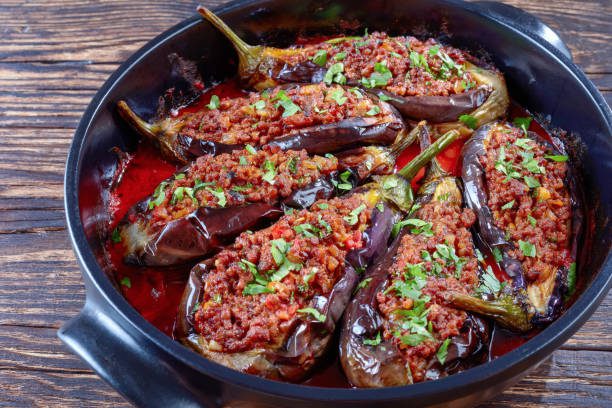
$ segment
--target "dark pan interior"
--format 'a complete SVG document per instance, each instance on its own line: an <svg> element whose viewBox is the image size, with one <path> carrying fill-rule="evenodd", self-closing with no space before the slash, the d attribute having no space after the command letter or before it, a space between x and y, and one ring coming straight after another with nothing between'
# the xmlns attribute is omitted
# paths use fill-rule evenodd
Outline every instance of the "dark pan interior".
<svg viewBox="0 0 612 408"><path fill-rule="evenodd" d="M230 6L221 17L250 43L290 44L298 34L362 33L366 26L370 31L384 30L394 34L409 34L438 37L450 44L468 49L491 60L505 74L512 97L531 112L549 120L552 126L570 131L574 151L579 155L588 216L588 236L582 249L579 277L583 289L588 287L598 274L610 275L610 267L604 265L610 249L612 236L609 223L611 196L609 178L612 168L612 144L609 109L584 76L563 64L560 55L513 30L491 21L477 12L475 7L452 1L396 1L374 0L360 3L357 8L354 1L277 1L243 2L240 8ZM114 145L128 150L135 142L136 136L122 124L115 110L116 101L126 98L139 114L147 117L154 113L159 95L173 85L168 54L176 53L185 58L198 61L203 77L209 80L219 80L233 75L235 71L235 55L227 41L206 23L194 18L180 26L173 35L165 34L153 42L155 46L126 63L125 70L115 75L106 86L107 93L100 95L91 117L86 116L76 136L76 143L81 143L77 166L66 170L77 174L80 218L88 243L103 270L107 265L100 245L107 233L109 188L110 179L116 165L116 156L109 151ZM75 204L74 195L67 194L68 218L75 226L70 206Z"/></svg>

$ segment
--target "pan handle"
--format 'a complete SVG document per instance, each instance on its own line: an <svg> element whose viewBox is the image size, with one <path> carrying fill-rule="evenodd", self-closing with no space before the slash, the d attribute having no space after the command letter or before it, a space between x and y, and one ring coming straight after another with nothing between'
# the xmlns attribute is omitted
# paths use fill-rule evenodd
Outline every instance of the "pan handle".
<svg viewBox="0 0 612 408"><path fill-rule="evenodd" d="M66 323L58 332L58 338L79 356L110 385L137 406L160 407L198 407L209 398L200 396L197 390L192 389L180 378L184 375L173 365L171 360L163 356L158 348L153 346L150 340L133 332L128 332L121 324L122 319L117 316L111 317L114 312L102 309L98 304L94 305L89 299L80 314Z"/></svg>
<svg viewBox="0 0 612 408"><path fill-rule="evenodd" d="M571 61L573 60L571 53L566 44L556 32L534 15L518 8L507 4L491 1L475 1L474 4L478 5L480 10L494 19L516 28L550 44Z"/></svg>

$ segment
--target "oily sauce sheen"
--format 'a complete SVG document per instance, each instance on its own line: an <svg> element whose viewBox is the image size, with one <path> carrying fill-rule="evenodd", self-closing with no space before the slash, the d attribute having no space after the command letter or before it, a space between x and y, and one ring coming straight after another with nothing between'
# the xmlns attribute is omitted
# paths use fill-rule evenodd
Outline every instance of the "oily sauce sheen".
<svg viewBox="0 0 612 408"><path fill-rule="evenodd" d="M126 299L144 318L173 339L178 307L191 266L169 268L139 267L125 264L122 259L122 244L109 241L108 248L117 281ZM162 158L158 150L146 142L141 142L125 165L125 171L119 184L111 193L110 207L113 223L110 227L111 231L133 205L150 195L159 183L174 174L180 166L171 163ZM313 386L351 388L343 373L337 354L333 352L336 344L311 377L302 383ZM520 335L496 327L493 331L489 359L494 359L516 348L533 336L536 332ZM221 98L241 96L245 94L235 80L229 80L215 87L206 93L195 103L177 112L177 116L198 109L209 102L213 93ZM442 167L456 176L460 176L461 162L460 152L465 140L457 140L437 157ZM401 168L419 153L419 146L415 144L405 150L397 160L396 168ZM492 260L488 260L499 280L506 281L510 278ZM549 140L549 135L535 120L531 123L530 130ZM513 104L510 118L530 116L525 110ZM424 173L422 169L413 180L413 187L417 189Z"/></svg>

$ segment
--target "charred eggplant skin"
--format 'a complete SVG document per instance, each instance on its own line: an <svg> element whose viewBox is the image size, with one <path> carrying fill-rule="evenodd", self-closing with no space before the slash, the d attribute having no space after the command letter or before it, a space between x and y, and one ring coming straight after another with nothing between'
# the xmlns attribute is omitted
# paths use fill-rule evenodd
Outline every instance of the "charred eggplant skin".
<svg viewBox="0 0 612 408"><path fill-rule="evenodd" d="M216 362L238 370L244 371L268 378L298 381L304 378L312 369L323 354L328 350L335 328L341 317L355 287L359 281L359 274L356 270L362 270L384 252L393 226L400 218L400 213L389 205L383 204L382 211L374 208L371 224L364 232L364 247L349 252L346 257L343 276L338 280L328 296L315 296L311 306L316 309L326 318L322 321L311 319L299 319L282 346L276 350L253 350L241 353L227 354L204 349L198 341L198 336L193 329L193 311L202 296L202 280L211 265L209 261L204 261L193 268L179 308L177 335L183 343Z"/></svg>
<svg viewBox="0 0 612 408"><path fill-rule="evenodd" d="M487 139L490 133L496 126L503 125L503 122L496 122L480 127L464 146L462 151L463 157L462 178L465 188L465 199L467 206L475 211L477 215L477 229L481 239L490 250L499 250L502 255L501 266L512 279L512 288L513 306L520 304L528 316L527 321L517 326L509 328L521 331L527 331L534 325L548 323L559 317L563 304L563 298L567 290L568 267L560 267L554 274L554 286L543 311L535 308L528 295L530 285L526 282L524 270L520 261L510 256L508 252L513 249L515 244L507 239L504 232L495 225L492 211L488 205L487 186L483 167L478 158L485 153ZM577 260L578 243L583 230L583 205L577 179L572 166L568 166L566 176L566 184L569 193L571 205L571 235L569 251L571 259ZM554 155L566 155L567 153L561 141L553 137L552 144L533 132L526 132L525 136L539 144L544 146ZM492 317L495 318L495 307L505 308L502 302L492 306ZM502 325L509 326L502 321Z"/></svg>

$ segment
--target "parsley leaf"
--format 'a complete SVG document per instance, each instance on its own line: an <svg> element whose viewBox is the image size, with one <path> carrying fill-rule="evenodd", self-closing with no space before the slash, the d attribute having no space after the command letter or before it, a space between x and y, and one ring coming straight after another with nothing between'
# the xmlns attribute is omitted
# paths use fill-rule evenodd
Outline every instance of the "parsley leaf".
<svg viewBox="0 0 612 408"><path fill-rule="evenodd" d="M346 84L346 78L343 74L344 68L344 63L339 62L330 66L324 76L323 80L325 84L330 85L334 82L340 84Z"/></svg>
<svg viewBox="0 0 612 408"><path fill-rule="evenodd" d="M564 162L568 161L568 156L566 155L545 155L544 158L558 162Z"/></svg>
<svg viewBox="0 0 612 408"><path fill-rule="evenodd" d="M149 210L155 208L153 207L158 206L162 204L165 199L166 195L165 193L165 189L168 185L168 182L163 181L158 185L153 194L153 200L150 200L148 206Z"/></svg>
<svg viewBox="0 0 612 408"><path fill-rule="evenodd" d="M122 238L118 228L115 228L112 233L111 235L111 239L113 243L120 243L122 240Z"/></svg>
<svg viewBox="0 0 612 408"><path fill-rule="evenodd" d="M344 92L342 88L337 88L339 89L334 90L330 95L333 100L339 105L343 105L347 100L347 98L348 97L344 96Z"/></svg>
<svg viewBox="0 0 612 408"><path fill-rule="evenodd" d="M123 277L120 282L121 285L127 287L127 288L131 288L131 281L129 277Z"/></svg>
<svg viewBox="0 0 612 408"><path fill-rule="evenodd" d="M326 321L326 316L317 310L311 307L307 307L307 308L298 309L297 312L299 313L308 314L315 318L318 321L322 323Z"/></svg>
<svg viewBox="0 0 612 408"><path fill-rule="evenodd" d="M381 336L380 331L378 331L376 337L372 339L364 339L363 342L364 345L375 346L379 345L381 342Z"/></svg>
<svg viewBox="0 0 612 408"><path fill-rule="evenodd" d="M366 112L366 114L370 116L374 116L380 113L380 107L377 105L373 105L371 109Z"/></svg>
<svg viewBox="0 0 612 408"><path fill-rule="evenodd" d="M227 203L227 200L223 189L220 187L213 189L210 187L206 187L206 190L212 194L217 200L217 204L221 207L225 207Z"/></svg>
<svg viewBox="0 0 612 408"><path fill-rule="evenodd" d="M342 218L350 225L354 225L357 224L359 214L367 208L365 204L361 204L361 205L351 211L349 215Z"/></svg>
<svg viewBox="0 0 612 408"><path fill-rule="evenodd" d="M316 64L322 67L327 63L327 52L324 50L318 50L312 58L312 61Z"/></svg>
<svg viewBox="0 0 612 408"><path fill-rule="evenodd" d="M526 135L527 135L528 129L533 119L532 117L518 117L513 119L513 124L522 129L525 134Z"/></svg>
<svg viewBox="0 0 612 408"><path fill-rule="evenodd" d="M219 108L220 104L220 100L218 96L216 95L212 95L210 99L210 100L209 104L206 105L207 108L211 110L215 110Z"/></svg>
<svg viewBox="0 0 612 408"><path fill-rule="evenodd" d="M452 339L448 338L444 340L444 341L437 351L436 356L440 364L444 364L446 360L448 351L448 347Z"/></svg>
<svg viewBox="0 0 612 408"><path fill-rule="evenodd" d="M534 245L529 242L520 240L518 242L519 247L523 254L524 255L530 257L536 257L536 249Z"/></svg>
<svg viewBox="0 0 612 408"><path fill-rule="evenodd" d="M265 170L264 176L263 174L262 179L272 185L276 182L274 179L277 173L276 170L274 163L267 159L266 159L263 165L263 169Z"/></svg>
<svg viewBox="0 0 612 408"><path fill-rule="evenodd" d="M489 294L494 295L498 293L501 289L501 282L497 278L492 270L491 266L487 266L487 268L480 278L480 283L481 281L480 287L476 288L476 292L483 294Z"/></svg>
<svg viewBox="0 0 612 408"><path fill-rule="evenodd" d="M507 210L512 208L515 203L515 200L511 200L511 201L505 204L500 208L503 210Z"/></svg>

